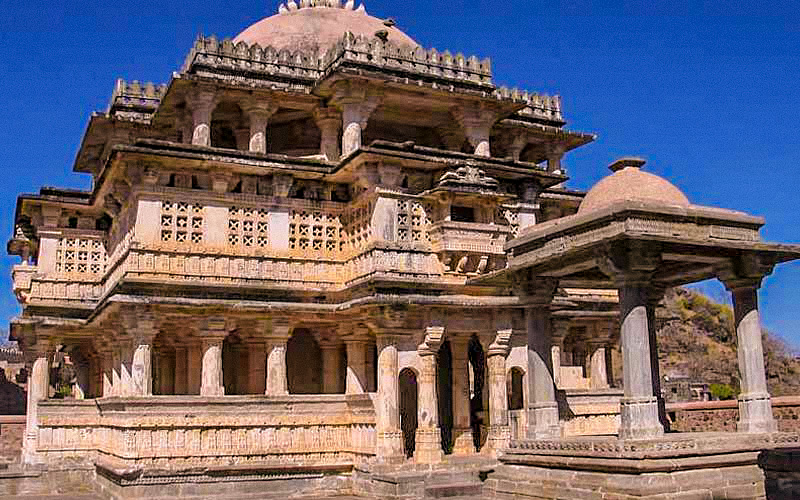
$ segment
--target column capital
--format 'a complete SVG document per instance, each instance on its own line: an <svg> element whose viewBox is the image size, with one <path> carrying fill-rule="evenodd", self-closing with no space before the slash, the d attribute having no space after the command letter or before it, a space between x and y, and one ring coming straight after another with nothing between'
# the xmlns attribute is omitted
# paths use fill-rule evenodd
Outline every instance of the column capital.
<svg viewBox="0 0 800 500"><path fill-rule="evenodd" d="M195 87L186 96L186 102L193 111L200 109L208 110L216 104L218 97L216 91L211 87Z"/></svg>
<svg viewBox="0 0 800 500"><path fill-rule="evenodd" d="M513 333L513 329L506 329L502 330L498 330L494 340L487 350L487 356L500 356L505 357L509 354L511 347L511 340Z"/></svg>
<svg viewBox="0 0 800 500"><path fill-rule="evenodd" d="M558 279L552 278L544 278L533 276L526 272L521 272L513 275L512 280L512 284L515 294L519 296L521 301L525 306L532 307L549 307L556 292L558 284Z"/></svg>
<svg viewBox="0 0 800 500"><path fill-rule="evenodd" d="M288 318L272 318L269 331L265 336L271 341L288 341L292 334L293 326Z"/></svg>
<svg viewBox="0 0 800 500"><path fill-rule="evenodd" d="M270 118L278 109L278 105L273 98L257 98L253 97L246 100L243 104L242 109L248 116L262 118L266 120Z"/></svg>
<svg viewBox="0 0 800 500"><path fill-rule="evenodd" d="M319 128L328 127L336 127L337 129L341 127L342 114L340 110L334 107L318 107L313 110L313 116L316 123Z"/></svg>
<svg viewBox="0 0 800 500"><path fill-rule="evenodd" d="M227 336L228 331L226 319L225 317L210 317L205 319L201 334L204 340L207 339L219 338L220 340Z"/></svg>
<svg viewBox="0 0 800 500"><path fill-rule="evenodd" d="M444 339L445 328L440 326L430 326L426 328L425 336L422 343L418 347L418 354L421 356L425 356L436 355L440 346Z"/></svg>

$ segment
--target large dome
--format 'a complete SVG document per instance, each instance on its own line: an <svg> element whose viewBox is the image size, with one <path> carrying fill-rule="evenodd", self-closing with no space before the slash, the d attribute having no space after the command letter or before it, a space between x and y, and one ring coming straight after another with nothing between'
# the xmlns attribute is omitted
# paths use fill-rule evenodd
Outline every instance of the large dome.
<svg viewBox="0 0 800 500"><path fill-rule="evenodd" d="M628 200L641 201L652 204L686 207L690 205L688 198L675 186L666 180L656 175L642 171L641 167L646 161L636 158L624 158L614 162L609 168L615 173L603 179L591 188L580 205L578 213L583 214L598 210L609 206L617 202Z"/></svg>
<svg viewBox="0 0 800 500"><path fill-rule="evenodd" d="M419 46L416 42L400 30L394 27L392 21L384 21L368 15L362 5L355 11L351 0L345 6L341 6L340 2L335 0L321 5L305 6L313 2L307 0L299 1L291 0L287 6L282 5L278 14L264 19L252 25L235 37L234 43L242 41L248 44L258 44L263 47L271 46L279 50L286 49L293 51L318 49L322 51L334 44L347 32L371 37L380 31L388 32L388 41L398 45ZM313 3L323 3L320 0Z"/></svg>

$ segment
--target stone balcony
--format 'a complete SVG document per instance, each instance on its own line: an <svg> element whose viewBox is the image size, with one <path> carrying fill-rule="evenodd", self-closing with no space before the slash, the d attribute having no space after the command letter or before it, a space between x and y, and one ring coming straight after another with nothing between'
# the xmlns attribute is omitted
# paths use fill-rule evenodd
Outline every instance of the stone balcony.
<svg viewBox="0 0 800 500"><path fill-rule="evenodd" d="M481 223L443 221L432 224L430 228L431 249L438 254L446 272L460 274L481 274L505 267L505 254L503 248L504 244L511 236L511 230L509 226Z"/></svg>

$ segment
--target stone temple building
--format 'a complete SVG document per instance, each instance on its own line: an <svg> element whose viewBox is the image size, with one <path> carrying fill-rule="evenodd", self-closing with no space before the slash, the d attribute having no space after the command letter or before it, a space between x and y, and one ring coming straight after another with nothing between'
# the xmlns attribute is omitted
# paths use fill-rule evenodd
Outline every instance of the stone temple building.
<svg viewBox="0 0 800 500"><path fill-rule="evenodd" d="M13 268L13 287L23 311L11 324L11 336L23 349L30 372L23 463L67 485L75 477L89 478L106 497L319 493L398 498L460 494L465 497L533 498L587 484L640 497L653 492L653 475L669 473L660 493L682 491L702 476L716 494L765 487L755 459L760 450L797 442L798 436L776 433L765 381L756 295L760 280L778 263L800 257L800 248L761 242L758 231L765 221L739 212L695 206L672 184L642 170L643 160L623 157L589 194L566 189L562 157L595 137L566 129L559 97L495 86L489 60L424 49L390 20L376 19L351 0L293 0L231 39L198 37L182 68L164 85L117 82L107 111L92 114L72 169L93 177L91 191L50 188L19 197L9 251L23 260ZM666 435L652 311L666 288L713 277L723 280L735 297L741 376L739 437ZM50 399L49 364L57 353L68 353L76 369L75 398Z"/></svg>

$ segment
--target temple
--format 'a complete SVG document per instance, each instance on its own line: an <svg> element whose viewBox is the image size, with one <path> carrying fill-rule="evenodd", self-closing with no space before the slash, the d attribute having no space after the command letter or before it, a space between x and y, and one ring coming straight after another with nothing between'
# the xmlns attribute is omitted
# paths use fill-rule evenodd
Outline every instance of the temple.
<svg viewBox="0 0 800 500"><path fill-rule="evenodd" d="M463 497L538 498L546 473L574 468L587 476L602 470L633 497L644 496L666 459L678 470L709 476L697 455L763 492L754 456L761 450L798 442L798 435L776 432L765 376L757 298L760 282L777 264L800 257L799 246L765 243L758 234L764 220L738 212L693 205L674 185L643 170L644 160L624 157L611 166L613 173L586 193L567 189L563 155L592 141L595 136L566 129L559 97L495 86L489 60L424 49L390 20L378 20L352 1L292 0L232 39L197 38L183 66L165 85L117 81L108 110L92 114L72 169L93 178L91 191L49 188L17 198L14 233L7 249L23 261L13 267L13 290L23 309L9 330L24 352L30 372L23 463L39 471L83 471L108 498L163 495L208 497L221 491L361 495L373 498L445 497L455 477L475 479L459 486ZM741 378L738 437L671 435L660 389L654 311L666 288L717 277L734 293ZM68 354L77 371L71 398L52 398L49 365L58 352ZM742 485L726 478L714 494ZM624 481L634 459L638 484ZM688 475L662 494L696 481Z"/></svg>

